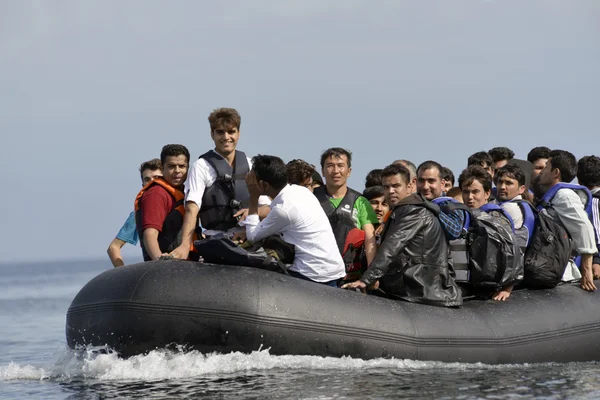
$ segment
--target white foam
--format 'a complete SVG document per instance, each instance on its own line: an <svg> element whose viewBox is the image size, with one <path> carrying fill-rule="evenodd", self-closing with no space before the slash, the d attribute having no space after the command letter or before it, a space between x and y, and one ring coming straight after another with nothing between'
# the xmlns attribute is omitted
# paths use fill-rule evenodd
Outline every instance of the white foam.
<svg viewBox="0 0 600 400"><path fill-rule="evenodd" d="M375 369L400 370L432 369L437 368L460 370L470 369L525 368L529 365L516 365L493 366L481 364L472 364L429 362L381 358L370 360L355 359L350 357L337 358L313 356L270 355L268 349L245 354L239 352L226 354L203 354L195 351L187 352L178 352L163 350L156 350L144 355L135 356L128 359L121 359L114 353L98 354L94 348L78 352L68 350L51 366L38 367L30 365L20 365L12 362L6 366L0 366L0 380L43 380L47 379L63 381L74 379L125 380L139 380L146 381L170 379L181 379L209 375L217 375L240 372L277 369L340 370L371 370Z"/></svg>

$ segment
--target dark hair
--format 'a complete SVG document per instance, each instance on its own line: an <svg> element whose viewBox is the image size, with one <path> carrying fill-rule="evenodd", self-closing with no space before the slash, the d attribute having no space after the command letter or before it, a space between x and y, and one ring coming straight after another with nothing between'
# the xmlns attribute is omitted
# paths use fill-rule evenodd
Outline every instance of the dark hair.
<svg viewBox="0 0 600 400"><path fill-rule="evenodd" d="M571 153L567 151L561 150L554 150L550 152L549 156L552 168L553 169L557 168L560 170L561 182L570 182L576 177L577 173L577 161L575 156Z"/></svg>
<svg viewBox="0 0 600 400"><path fill-rule="evenodd" d="M578 167L577 176L579 184L580 184L589 188L592 188L600 186L600 158L596 156L592 155L593 156L585 156L578 161Z"/></svg>
<svg viewBox="0 0 600 400"><path fill-rule="evenodd" d="M160 157L160 160L164 167L166 157L171 156L177 156L184 155L186 158L186 162L189 163L190 158L190 154L188 150L184 145L178 144L168 144L163 146Z"/></svg>
<svg viewBox="0 0 600 400"><path fill-rule="evenodd" d="M382 184L382 177L381 175L382 169L372 169L367 175L365 179L365 188L367 188L375 186L381 186Z"/></svg>
<svg viewBox="0 0 600 400"><path fill-rule="evenodd" d="M465 186L470 185L476 180L480 182L485 192L491 191L492 185L492 178L490 174L482 167L478 165L471 165L467 169L463 170L458 179L459 185L462 191L464 185Z"/></svg>
<svg viewBox="0 0 600 400"><path fill-rule="evenodd" d="M320 184L320 185L324 185L323 180L320 174L315 169L312 174L313 184L316 182Z"/></svg>
<svg viewBox="0 0 600 400"><path fill-rule="evenodd" d="M222 127L228 126L235 126L239 131L241 124L241 118L237 110L230 108L219 108L214 110L209 116L208 119L210 126L211 132Z"/></svg>
<svg viewBox="0 0 600 400"><path fill-rule="evenodd" d="M430 160L429 160L420 164L417 169L417 176L421 170L426 170L430 169L435 168L437 169L439 173L440 179L442 179L442 172L443 168L442 165L434 161Z"/></svg>
<svg viewBox="0 0 600 400"><path fill-rule="evenodd" d="M461 194L462 192L460 188L458 187L451 187L446 194L447 197L454 197Z"/></svg>
<svg viewBox="0 0 600 400"><path fill-rule="evenodd" d="M141 179L143 180L143 172L147 170L153 171L158 170L162 170L162 163L160 159L156 158L144 162L140 165L139 170Z"/></svg>
<svg viewBox="0 0 600 400"><path fill-rule="evenodd" d="M494 163L492 158L489 153L482 151L472 154L468 159L467 166L476 165L482 167L488 166L494 169Z"/></svg>
<svg viewBox="0 0 600 400"><path fill-rule="evenodd" d="M527 160L532 163L540 159L548 159L550 156L551 149L547 147L543 146L539 146L541 147L536 147L530 150L530 151L527 156Z"/></svg>
<svg viewBox="0 0 600 400"><path fill-rule="evenodd" d="M381 186L370 186L372 187L367 187L363 192L363 197L364 197L369 201L375 198L381 197L385 197L385 191L383 187Z"/></svg>
<svg viewBox="0 0 600 400"><path fill-rule="evenodd" d="M493 179L496 184L501 177L505 175L512 179L517 180L519 186L526 185L526 177L525 173L518 165L514 164L506 164L506 165L498 169L495 174Z"/></svg>
<svg viewBox="0 0 600 400"><path fill-rule="evenodd" d="M269 185L275 189L282 189L288 183L287 170L286 166L282 159L276 156L262 155L258 155L252 158L252 169L255 173L258 181L263 181L269 183Z"/></svg>
<svg viewBox="0 0 600 400"><path fill-rule="evenodd" d="M324 168L325 161L330 157L341 158L341 156L346 156L347 158L347 165L349 169L351 166L352 153L347 150L339 147L333 147L335 148L330 148L325 151L321 156L320 163L321 163L321 167Z"/></svg>
<svg viewBox="0 0 600 400"><path fill-rule="evenodd" d="M303 184L308 178L312 178L315 167L303 160L299 159L295 159L287 163L286 167L287 171L288 182L291 184Z"/></svg>
<svg viewBox="0 0 600 400"><path fill-rule="evenodd" d="M382 170L381 175L382 178L398 175L400 175L403 180L407 184L411 182L409 169L404 166L400 164L392 164L387 166Z"/></svg>
<svg viewBox="0 0 600 400"><path fill-rule="evenodd" d="M405 166L409 171L411 175L411 179L417 176L417 169L416 165L412 162L408 160L402 159L393 162L393 164L399 164Z"/></svg>
<svg viewBox="0 0 600 400"><path fill-rule="evenodd" d="M454 185L455 179L455 177L453 173L450 169L446 167L442 167L441 174L441 178L447 182L449 182L453 185Z"/></svg>
<svg viewBox="0 0 600 400"><path fill-rule="evenodd" d="M515 154L513 151L506 147L494 147L488 151L488 153L491 157L494 163L500 161L505 160L509 160L513 159Z"/></svg>

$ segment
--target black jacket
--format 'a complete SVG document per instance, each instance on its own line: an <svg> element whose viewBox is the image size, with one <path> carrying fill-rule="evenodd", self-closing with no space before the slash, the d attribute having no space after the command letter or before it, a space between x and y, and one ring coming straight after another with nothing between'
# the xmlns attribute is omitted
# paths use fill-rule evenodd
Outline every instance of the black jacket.
<svg viewBox="0 0 600 400"><path fill-rule="evenodd" d="M380 279L381 288L390 295L407 301L447 307L463 305L461 292L450 272L448 261L448 244L439 221L433 212L422 206L414 205L415 199L425 200L414 194L396 206L386 224L381 245L374 260L368 270L362 275L361 280L368 285Z"/></svg>

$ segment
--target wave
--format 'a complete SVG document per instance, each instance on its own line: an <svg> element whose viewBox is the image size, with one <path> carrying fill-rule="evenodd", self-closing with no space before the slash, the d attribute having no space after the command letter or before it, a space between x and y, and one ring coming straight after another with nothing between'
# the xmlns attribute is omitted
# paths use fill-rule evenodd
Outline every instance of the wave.
<svg viewBox="0 0 600 400"><path fill-rule="evenodd" d="M117 354L102 348L88 348L77 351L66 350L53 365L46 366L22 365L12 362L4 366L0 366L0 381L17 380L43 380L66 381L83 379L112 380L134 380L139 381L172 380L252 371L281 370L372 370L376 369L395 370L443 369L448 370L528 368L529 364L496 366L481 364L474 364L431 362L382 358L369 360L365 360L348 357L338 358L314 356L271 355L268 349L261 349L248 354L237 352L226 354L211 353L206 355L196 351L155 350L145 355L140 355L125 359L119 358Z"/></svg>

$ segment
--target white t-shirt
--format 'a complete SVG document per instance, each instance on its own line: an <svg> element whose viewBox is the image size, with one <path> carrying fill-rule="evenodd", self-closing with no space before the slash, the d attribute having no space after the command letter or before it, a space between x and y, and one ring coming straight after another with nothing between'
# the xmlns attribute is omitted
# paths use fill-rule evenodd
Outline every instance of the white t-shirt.
<svg viewBox="0 0 600 400"><path fill-rule="evenodd" d="M185 184L185 202L194 202L201 209L203 196L206 189L214 184L218 176L216 171L204 158L199 158L193 162L188 171L188 175ZM270 199L266 196L260 196L259 201L259 206L267 205L270 204ZM251 159L247 157L249 168L252 168L252 163ZM213 150L217 154L222 157L220 154Z"/></svg>
<svg viewBox="0 0 600 400"><path fill-rule="evenodd" d="M286 185L273 200L270 206L272 210L263 221L259 221L258 214L249 215L246 220L239 224L246 226L246 236L249 241L255 242L275 234L280 234L285 242L295 246L295 258L290 270L297 272L316 282L325 282L345 277L345 267L341 256L329 221L319 202L312 192L303 186L293 185Z"/></svg>

